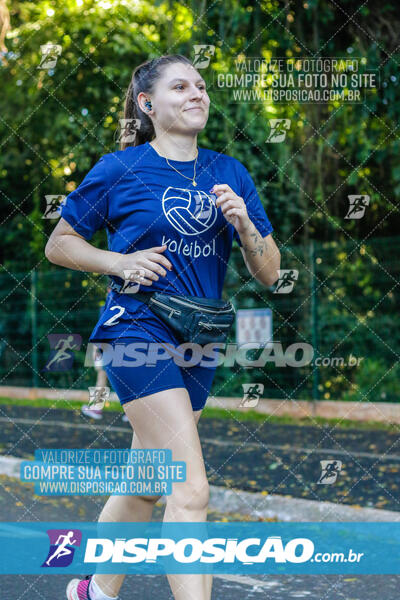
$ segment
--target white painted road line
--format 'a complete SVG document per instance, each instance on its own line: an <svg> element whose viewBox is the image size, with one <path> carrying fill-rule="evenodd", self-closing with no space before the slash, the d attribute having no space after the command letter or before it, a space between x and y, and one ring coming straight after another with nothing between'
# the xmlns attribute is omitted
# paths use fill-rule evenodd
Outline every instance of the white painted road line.
<svg viewBox="0 0 400 600"><path fill-rule="evenodd" d="M400 455L394 454L378 454L366 452L356 452L336 449L318 448L308 448L275 444L247 442L219 440L208 438L201 438L201 442L224 447L241 446L245 445L248 448L258 449L261 448L302 453L311 453L328 455L336 457L341 456L350 457L368 458L376 460L383 460L400 461ZM126 433L130 431L130 427L124 427L108 425L99 425L97 421L90 424L75 424L62 421L46 420L38 420L23 418L14 418L0 417L0 422L7 423L25 424L35 426L51 426L87 430L94 430Z"/></svg>
<svg viewBox="0 0 400 600"><path fill-rule="evenodd" d="M267 518L285 522L295 521L299 522L315 522L332 521L334 516L335 521L344 523L356 521L369 522L400 522L400 512L371 508L355 508L351 506L324 501L308 500L270 494L265 495L260 492L248 492L232 488L232 489L211 485L209 508L224 514L240 514L256 518ZM0 455L0 475L20 479L20 466L24 459L17 457ZM165 495L160 499L160 503L165 504Z"/></svg>

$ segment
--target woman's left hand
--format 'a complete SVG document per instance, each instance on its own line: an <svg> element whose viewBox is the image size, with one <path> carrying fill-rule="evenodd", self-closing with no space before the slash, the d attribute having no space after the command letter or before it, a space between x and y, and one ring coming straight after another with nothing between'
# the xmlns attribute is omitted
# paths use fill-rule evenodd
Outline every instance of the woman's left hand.
<svg viewBox="0 0 400 600"><path fill-rule="evenodd" d="M209 191L217 195L216 206L220 206L224 216L228 222L232 224L236 231L240 234L244 233L252 224L247 212L247 209L244 200L233 191L228 184L217 184Z"/></svg>

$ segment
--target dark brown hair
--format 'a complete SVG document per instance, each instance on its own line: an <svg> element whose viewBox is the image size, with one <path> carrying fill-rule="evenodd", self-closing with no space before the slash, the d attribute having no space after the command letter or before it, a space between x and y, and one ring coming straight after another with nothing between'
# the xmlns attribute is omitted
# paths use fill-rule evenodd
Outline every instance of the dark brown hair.
<svg viewBox="0 0 400 600"><path fill-rule="evenodd" d="M120 141L120 147L122 151L129 146L136 146L152 140L155 135L155 133L151 118L144 112L142 111L137 102L137 97L140 92L151 94L154 90L155 83L161 77L162 69L168 65L173 63L180 62L193 66L191 61L187 57L178 54L174 55L164 55L158 58L147 61L138 66L134 69L130 83L126 93L124 108L124 119L140 119L140 127L136 130L135 140L131 142Z"/></svg>

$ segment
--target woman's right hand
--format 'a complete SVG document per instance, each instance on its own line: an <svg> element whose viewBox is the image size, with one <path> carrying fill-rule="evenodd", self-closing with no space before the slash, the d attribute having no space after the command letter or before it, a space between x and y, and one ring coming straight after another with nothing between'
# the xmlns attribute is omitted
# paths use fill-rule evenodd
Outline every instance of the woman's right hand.
<svg viewBox="0 0 400 600"><path fill-rule="evenodd" d="M112 275L117 276L124 280L130 280L142 285L151 286L153 281L158 281L160 276L165 277L167 273L166 269L172 270L172 264L162 253L167 249L167 245L153 247L128 254L120 254L115 263Z"/></svg>

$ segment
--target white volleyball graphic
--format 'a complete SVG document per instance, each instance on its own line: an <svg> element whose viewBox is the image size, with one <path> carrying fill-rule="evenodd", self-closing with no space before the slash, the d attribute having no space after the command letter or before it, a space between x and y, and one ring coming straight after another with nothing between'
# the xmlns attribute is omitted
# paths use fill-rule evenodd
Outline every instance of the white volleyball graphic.
<svg viewBox="0 0 400 600"><path fill-rule="evenodd" d="M182 234L191 235L195 235L206 232L212 226L216 219L217 215L217 208L211 196L207 195L204 191L179 188L170 186L166 190L163 195L162 204L163 210L166 217L172 226Z"/></svg>

